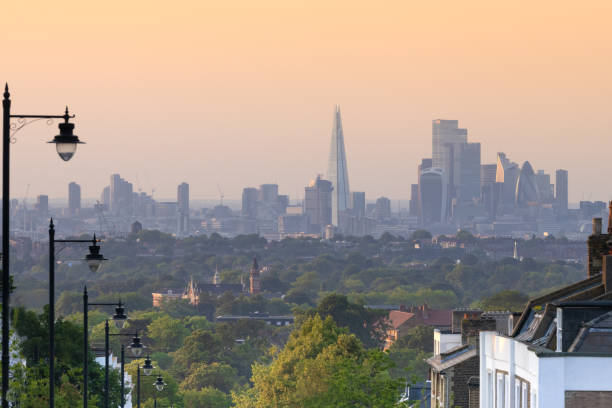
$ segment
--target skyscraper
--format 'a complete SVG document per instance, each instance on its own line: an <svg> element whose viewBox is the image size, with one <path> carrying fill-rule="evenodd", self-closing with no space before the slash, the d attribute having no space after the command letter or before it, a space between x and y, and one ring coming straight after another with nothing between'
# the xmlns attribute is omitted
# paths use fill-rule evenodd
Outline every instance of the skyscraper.
<svg viewBox="0 0 612 408"><path fill-rule="evenodd" d="M365 201L365 192L352 192L351 196L352 200L351 205L353 211L353 215L359 218L365 217L366 206Z"/></svg>
<svg viewBox="0 0 612 408"><path fill-rule="evenodd" d="M446 209L446 189L444 188L443 171L439 168L429 168L422 171L419 180L419 192L421 215L421 221L424 226L445 221Z"/></svg>
<svg viewBox="0 0 612 408"><path fill-rule="evenodd" d="M178 185L177 192L178 214L178 229L179 234L183 234L189 231L189 213L190 209L189 202L190 198L189 189L189 184L185 182Z"/></svg>
<svg viewBox="0 0 612 408"><path fill-rule="evenodd" d="M497 159L496 183L502 183L500 195L500 204L506 213L513 209L514 209L516 197L516 188L520 170L518 164L509 160L504 153L499 152Z"/></svg>
<svg viewBox="0 0 612 408"><path fill-rule="evenodd" d="M528 161L525 161L521 169L517 183L516 190L516 205L522 208L534 205L534 204L539 202L539 192L534 171L532 167Z"/></svg>
<svg viewBox="0 0 612 408"><path fill-rule="evenodd" d="M568 171L566 170L560 169L556 171L555 201L560 212L565 212L568 210Z"/></svg>
<svg viewBox="0 0 612 408"><path fill-rule="evenodd" d="M338 227L338 213L347 209L349 205L350 193L348 174L343 132L340 109L338 104L335 109L332 133L328 171L327 178L331 183L333 188L332 201L332 224Z"/></svg>
<svg viewBox="0 0 612 408"><path fill-rule="evenodd" d="M255 219L257 214L257 208L259 192L258 188L248 187L243 189L242 196L242 215L246 217L251 219Z"/></svg>
<svg viewBox="0 0 612 408"><path fill-rule="evenodd" d="M480 198L481 190L481 147L480 143L462 143L457 145L458 149L459 173L455 181L455 186L457 193L460 202L474 202Z"/></svg>
<svg viewBox="0 0 612 408"><path fill-rule="evenodd" d="M467 142L467 129L458 128L458 120L447 120L437 119L432 121L432 167L437 167L441 168L445 171L449 171L444 167L447 160L445 160L444 147L445 144L458 144Z"/></svg>
<svg viewBox="0 0 612 408"><path fill-rule="evenodd" d="M131 215L132 213L133 207L133 185L122 178L121 178L119 174L113 174L110 178L110 209L114 214Z"/></svg>
<svg viewBox="0 0 612 408"><path fill-rule="evenodd" d="M375 211L375 216L378 221L382 221L387 220L391 218L391 204L390 200L386 197L381 197L376 200L375 206L376 204Z"/></svg>
<svg viewBox="0 0 612 408"><path fill-rule="evenodd" d="M35 207L38 212L41 216L45 217L48 215L49 211L49 199L47 195L39 195L36 202Z"/></svg>
<svg viewBox="0 0 612 408"><path fill-rule="evenodd" d="M71 182L68 186L68 206L70 214L75 214L80 210L81 206L81 187L75 182Z"/></svg>
<svg viewBox="0 0 612 408"><path fill-rule="evenodd" d="M305 188L305 194L304 211L308 219L309 232L317 233L321 233L326 226L332 223L332 204L333 188L330 181L321 179L319 175L316 180L312 180L308 187Z"/></svg>

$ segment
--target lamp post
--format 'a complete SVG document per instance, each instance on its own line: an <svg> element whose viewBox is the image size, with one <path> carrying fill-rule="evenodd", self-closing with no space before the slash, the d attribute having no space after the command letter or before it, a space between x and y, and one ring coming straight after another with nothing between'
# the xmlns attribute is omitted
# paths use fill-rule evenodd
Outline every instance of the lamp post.
<svg viewBox="0 0 612 408"><path fill-rule="evenodd" d="M143 346L137 332L133 333L125 333L109 334L108 330L105 331L106 336L105 343L105 352L108 356L109 342L109 336L133 336L132 344L128 347L131 351L134 358L140 358L144 347ZM121 407L125 406L124 405L124 360L125 358L124 347L122 343L121 348ZM109 388L107 383L105 394L105 400L108 401L109 397L108 398ZM108 361L106 361L105 373L108 373ZM108 325L108 320L106 323L106 328Z"/></svg>
<svg viewBox="0 0 612 408"><path fill-rule="evenodd" d="M163 380L162 376L158 374L157 380L156 381L153 385L155 386L156 390L156 391L154 395L154 408L157 408L157 393L163 391L164 388L166 384Z"/></svg>
<svg viewBox="0 0 612 408"><path fill-rule="evenodd" d="M154 369L154 367L149 356L145 360L144 364L141 368L140 363L137 364L137 390L136 407L140 408L140 372L142 368L142 370L146 376L150 376ZM129 358L136 359L141 357L125 356L124 350L124 346L122 344L121 353L122 393L121 408L123 408L125 403L124 396L124 379L123 381L124 372L125 358Z"/></svg>
<svg viewBox="0 0 612 408"><path fill-rule="evenodd" d="M84 315L83 319L84 341L84 351L83 374L84 378L83 387L83 407L87 408L88 404L88 357L88 314L89 306L115 306L115 313L113 316L113 320L118 328L123 328L127 320L124 307L120 301L116 303L88 303L88 296L87 287L85 286L83 294L83 309ZM106 364L105 380L108 380L108 353L105 348Z"/></svg>
<svg viewBox="0 0 612 408"><path fill-rule="evenodd" d="M67 107L64 115L35 115L11 114L11 101L8 86L6 83L2 101L3 113L3 157L2 212L2 345L2 408L9 408L7 397L9 385L9 368L10 363L9 348L9 338L10 324L9 320L10 302L10 288L9 253L10 227L9 223L10 213L10 146L14 134L26 125L36 121L46 119L50 121L57 119L64 119L64 123L59 124L60 134L48 143L56 143L56 150L64 162L70 160L76 151L77 145L83 143L73 134L74 124L68 122L75 115L70 115ZM12 127L10 119L16 119L17 123Z"/></svg>
<svg viewBox="0 0 612 408"><path fill-rule="evenodd" d="M88 264L89 268L93 272L97 271L101 263L105 258L99 252L100 248L97 244L98 241L94 234L93 239L85 240L55 239L55 232L53 220L52 218L49 225L49 314L48 318L49 328L49 407L54 408L54 391L55 378L54 374L55 342L55 326L54 328L55 315L55 243L90 243L89 252L84 259ZM85 354L85 361L87 355Z"/></svg>

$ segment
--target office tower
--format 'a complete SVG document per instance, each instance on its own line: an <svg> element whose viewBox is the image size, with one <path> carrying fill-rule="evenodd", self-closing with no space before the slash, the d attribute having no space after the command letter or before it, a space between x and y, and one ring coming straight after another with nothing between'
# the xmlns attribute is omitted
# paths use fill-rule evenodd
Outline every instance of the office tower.
<svg viewBox="0 0 612 408"><path fill-rule="evenodd" d="M421 191L420 184L421 176L423 172L428 169L432 168L432 163L434 161L430 158L424 158L418 166L417 169L417 182L418 186L417 209L417 214L420 219L422 219L422 213L420 191Z"/></svg>
<svg viewBox="0 0 612 408"><path fill-rule="evenodd" d="M311 181L308 187L305 188L305 192L304 211L308 218L309 232L318 233L322 232L325 226L331 224L332 220L332 199L333 187L330 181L321 179L319 175L316 180Z"/></svg>
<svg viewBox="0 0 612 408"><path fill-rule="evenodd" d="M506 156L505 153L498 153L497 160L496 183L502 183L501 190L500 205L504 208L504 212L508 212L515 207L517 182L520 171L518 164L510 161Z"/></svg>
<svg viewBox="0 0 612 408"><path fill-rule="evenodd" d="M79 213L81 206L81 187L75 182L71 182L68 186L68 204L69 212L72 214Z"/></svg>
<svg viewBox="0 0 612 408"><path fill-rule="evenodd" d="M376 200L376 206L375 211L376 219L379 221L389 220L391 217L391 204L390 200L386 197L381 197Z"/></svg>
<svg viewBox="0 0 612 408"><path fill-rule="evenodd" d="M546 173L542 170L538 170L535 176L536 183L538 188L539 196L539 200L543 203L552 203L554 195L554 189L551 183L550 175Z"/></svg>
<svg viewBox="0 0 612 408"><path fill-rule="evenodd" d="M183 182L178 186L177 190L177 194L178 230L179 234L184 234L188 232L190 223L189 219L190 211L189 201L190 197L189 188L189 183Z"/></svg>
<svg viewBox="0 0 612 408"><path fill-rule="evenodd" d="M444 145L449 144L453 145L467 142L467 129L458 128L458 120L447 120L437 119L432 121L432 167L442 168L443 170L448 171L444 166L447 161L445 158Z"/></svg>
<svg viewBox="0 0 612 408"><path fill-rule="evenodd" d="M252 219L256 218L257 212L257 206L259 194L259 190L256 188L248 187L243 189L242 196L242 205L241 214L245 217Z"/></svg>
<svg viewBox="0 0 612 408"><path fill-rule="evenodd" d="M259 200L263 203L274 207L277 203L278 197L278 184L261 184L259 190Z"/></svg>
<svg viewBox="0 0 612 408"><path fill-rule="evenodd" d="M480 174L480 179L481 185L483 185L496 182L496 177L497 165L495 164L483 164L481 165Z"/></svg>
<svg viewBox="0 0 612 408"><path fill-rule="evenodd" d="M455 180L455 187L459 201L463 203L472 202L479 200L481 193L481 147L480 143L462 143L457 145L458 172L458 176Z"/></svg>
<svg viewBox="0 0 612 408"><path fill-rule="evenodd" d="M289 205L289 196L287 195L278 195L277 199L277 203L276 207L279 214L283 214L287 211L286 210Z"/></svg>
<svg viewBox="0 0 612 408"><path fill-rule="evenodd" d="M496 182L497 164L485 164L481 166L481 201L490 218L494 218L496 216L497 212L502 184Z"/></svg>
<svg viewBox="0 0 612 408"><path fill-rule="evenodd" d="M49 212L49 205L48 201L49 199L47 195L39 195L38 197L37 195L37 200L35 206L35 208L40 215L43 216L47 216Z"/></svg>
<svg viewBox="0 0 612 408"><path fill-rule="evenodd" d="M446 214L446 192L443 173L442 169L438 168L428 168L421 173L419 180L419 191L421 214L421 222L424 226L444 222Z"/></svg>
<svg viewBox="0 0 612 408"><path fill-rule="evenodd" d="M338 104L335 109L330 151L328 172L327 177L332 184L333 189L332 202L332 224L338 227L338 213L347 209L349 205L350 193L347 165L340 109Z"/></svg>
<svg viewBox="0 0 612 408"><path fill-rule="evenodd" d="M566 170L560 169L556 171L556 182L555 191L556 189L555 199L558 210L565 213L568 209L568 171Z"/></svg>
<svg viewBox="0 0 612 408"><path fill-rule="evenodd" d="M185 182L178 185L177 192L177 196L178 208L179 212L185 215L189 215L190 208L189 201L190 199L189 184Z"/></svg>
<svg viewBox="0 0 612 408"><path fill-rule="evenodd" d="M102 191L100 197L100 203L105 206L108 210L110 207L110 186L106 186Z"/></svg>
<svg viewBox="0 0 612 408"><path fill-rule="evenodd" d="M366 210L365 197L365 192L352 192L351 197L351 207L353 211L353 215L359 218L365 217Z"/></svg>
<svg viewBox="0 0 612 408"><path fill-rule="evenodd" d="M419 213L418 196L419 185L417 184L411 184L411 192L409 204L409 216L413 217L417 217Z"/></svg>
<svg viewBox="0 0 612 408"><path fill-rule="evenodd" d="M525 161L520 171L516 189L516 205L520 208L524 208L538 203L539 199L539 194L534 171L532 167L528 161Z"/></svg>
<svg viewBox="0 0 612 408"><path fill-rule="evenodd" d="M133 208L133 185L121 178L119 174L113 174L110 178L110 211L116 214L131 215Z"/></svg>

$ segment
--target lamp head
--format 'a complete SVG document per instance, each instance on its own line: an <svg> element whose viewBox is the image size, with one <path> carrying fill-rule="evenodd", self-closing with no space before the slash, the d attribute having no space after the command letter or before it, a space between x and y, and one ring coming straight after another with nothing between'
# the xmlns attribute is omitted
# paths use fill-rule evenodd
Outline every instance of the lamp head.
<svg viewBox="0 0 612 408"><path fill-rule="evenodd" d="M127 321L127 315L125 314L125 310L120 301L119 304L115 309L115 313L113 316L113 320L115 323L116 327L120 329L124 328Z"/></svg>
<svg viewBox="0 0 612 408"><path fill-rule="evenodd" d="M89 246L89 254L86 255L85 259L91 271L95 273L99 268L103 262L107 260L100 252L100 246L98 244L94 233L94 235L91 246Z"/></svg>
<svg viewBox="0 0 612 408"><path fill-rule="evenodd" d="M73 134L74 127L74 123L69 123L69 119L74 116L69 115L67 106L64 118L64 122L59 124L60 133L54 137L54 139L47 143L54 143L58 154L63 161L68 161L72 158L76 151L78 144L84 144L79 140L78 136Z"/></svg>
<svg viewBox="0 0 612 408"><path fill-rule="evenodd" d="M140 337L136 336L133 339L132 344L128 347L131 351L134 357L139 357L142 353L144 347L143 346Z"/></svg>
<svg viewBox="0 0 612 408"><path fill-rule="evenodd" d="M157 378L156 383L155 381L154 385L158 391L162 392L166 384L163 380L162 376L160 374Z"/></svg>

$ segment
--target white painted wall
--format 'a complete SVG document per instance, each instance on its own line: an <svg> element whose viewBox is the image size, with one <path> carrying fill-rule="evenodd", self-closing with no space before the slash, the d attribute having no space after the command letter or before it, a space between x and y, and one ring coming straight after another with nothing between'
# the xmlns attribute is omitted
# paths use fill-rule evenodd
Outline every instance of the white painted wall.
<svg viewBox="0 0 612 408"><path fill-rule="evenodd" d="M434 355L438 355L447 351L454 347L461 345L461 334L446 333L442 333L439 329L434 329Z"/></svg>
<svg viewBox="0 0 612 408"><path fill-rule="evenodd" d="M564 408L565 390L582 391L612 391L612 356L590 357L579 356L539 357L524 344L514 339L499 335L494 332L480 332L480 408L492 408L490 403L495 384L488 381L490 372L495 377L496 370L508 371L510 384L514 384L515 375L531 383L531 398L538 400L533 402L530 408ZM505 400L514 401L514 387L509 387L510 397Z"/></svg>

